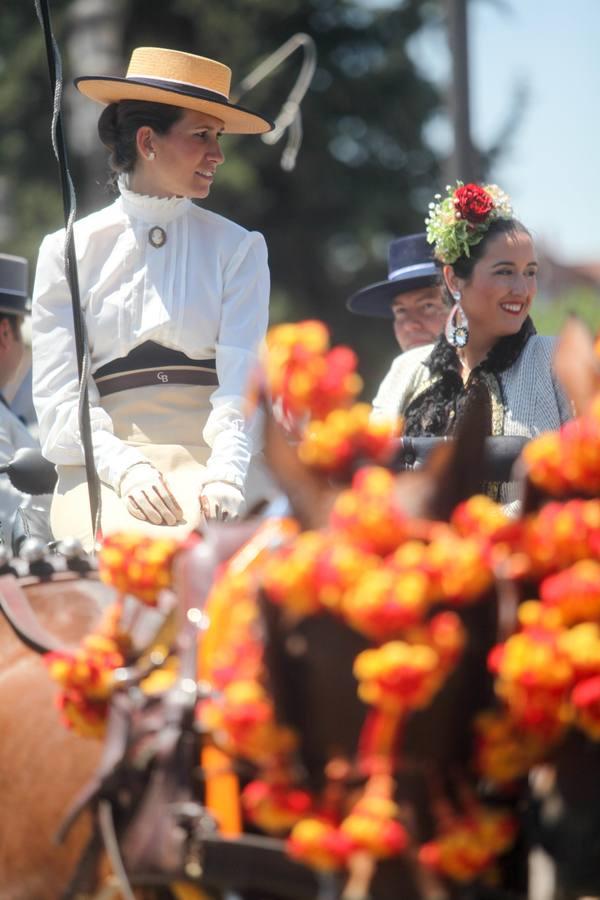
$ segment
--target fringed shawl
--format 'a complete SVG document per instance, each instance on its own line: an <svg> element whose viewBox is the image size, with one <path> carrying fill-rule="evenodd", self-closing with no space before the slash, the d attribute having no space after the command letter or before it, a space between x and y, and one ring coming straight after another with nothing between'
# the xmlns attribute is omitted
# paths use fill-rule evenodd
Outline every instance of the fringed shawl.
<svg viewBox="0 0 600 900"><path fill-rule="evenodd" d="M444 335L440 336L430 355L423 363L429 370L430 378L419 387L406 406L404 412L404 433L408 436L440 436L452 434L466 404L478 397L487 411L488 423L487 434L501 434L504 401L501 384L498 375L512 366L521 354L527 341L537 332L529 316L517 334L504 337L498 340L485 359L473 369L465 385L462 380L460 363L456 350L447 341Z"/></svg>

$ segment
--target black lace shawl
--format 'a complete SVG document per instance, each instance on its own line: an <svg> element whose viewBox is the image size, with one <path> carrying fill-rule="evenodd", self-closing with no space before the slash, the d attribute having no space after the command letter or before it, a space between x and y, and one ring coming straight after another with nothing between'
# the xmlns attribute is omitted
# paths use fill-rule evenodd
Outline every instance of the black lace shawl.
<svg viewBox="0 0 600 900"><path fill-rule="evenodd" d="M528 340L536 331L532 321L528 316L518 333L499 339L484 360L473 369L466 384L462 380L456 349L450 345L442 334L436 343L430 356L422 362L429 370L432 383L409 401L403 413L405 422L404 433L408 436L442 436L452 433L466 405L477 396L482 400L488 416L488 434L492 434L491 401L484 373L496 376L511 367L518 358Z"/></svg>

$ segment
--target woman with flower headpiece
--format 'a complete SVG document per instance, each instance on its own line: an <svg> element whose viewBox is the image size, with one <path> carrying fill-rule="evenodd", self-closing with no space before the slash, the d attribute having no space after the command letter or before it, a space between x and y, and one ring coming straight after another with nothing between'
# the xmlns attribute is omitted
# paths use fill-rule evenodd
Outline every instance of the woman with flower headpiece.
<svg viewBox="0 0 600 900"><path fill-rule="evenodd" d="M84 95L105 105L98 124L99 137L111 152L110 163L120 196L112 204L75 224L75 239L83 313L89 339L91 377L88 384L95 461L102 488L102 532L124 529L175 535L195 527L202 511L206 518L235 519L245 507L259 435L245 421L245 390L268 319L269 272L263 235L248 230L192 202L207 198L224 156L219 142L223 133L258 134L272 129L270 121L229 101L231 70L220 62L175 50L139 48L133 52L126 77L81 77L75 84ZM55 537L71 534L91 543L86 481L78 422L78 378L70 301L63 256L63 231L45 237L40 250L33 297L33 389L44 455L56 464L59 476L52 509L52 526Z"/></svg>
<svg viewBox="0 0 600 900"><path fill-rule="evenodd" d="M459 184L456 188L447 187L447 197L436 196L426 220L428 241L433 245L435 258L441 270L446 291L453 304L444 332L435 344L407 352L395 360L374 401L374 416L404 416L406 436L444 436L452 433L466 403L477 394L483 400L488 418L488 434L533 437L542 432L558 428L571 415L568 404L554 380L551 368L554 339L537 335L529 313L536 293L538 264L533 240L526 227L514 217L509 197L495 185ZM489 485L490 492L504 503L517 499L516 484Z"/></svg>

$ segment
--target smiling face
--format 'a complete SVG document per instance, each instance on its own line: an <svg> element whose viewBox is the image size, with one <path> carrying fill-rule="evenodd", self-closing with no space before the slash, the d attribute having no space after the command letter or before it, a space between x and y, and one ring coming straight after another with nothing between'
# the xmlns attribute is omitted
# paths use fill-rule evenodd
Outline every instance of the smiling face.
<svg viewBox="0 0 600 900"><path fill-rule="evenodd" d="M138 157L131 181L131 189L137 193L161 197L180 196L202 199L208 196L217 168L225 159L218 141L223 131L223 123L214 117L194 110L184 110L181 116L165 134L159 134L147 125L139 129L136 138Z"/></svg>
<svg viewBox="0 0 600 900"><path fill-rule="evenodd" d="M435 284L430 286L407 292L396 296L392 302L392 310L394 318L394 332L400 348L404 351L435 342L444 327L449 310L444 304L441 287Z"/></svg>
<svg viewBox="0 0 600 900"><path fill-rule="evenodd" d="M462 295L461 304L468 318L470 332L469 343L473 342L477 347L489 349L501 337L516 334L521 328L529 312L537 290L537 257L531 236L521 230L497 235L489 240L483 254L475 265L471 275L468 279L457 278L451 266L445 267L445 276L451 290L460 290Z"/></svg>

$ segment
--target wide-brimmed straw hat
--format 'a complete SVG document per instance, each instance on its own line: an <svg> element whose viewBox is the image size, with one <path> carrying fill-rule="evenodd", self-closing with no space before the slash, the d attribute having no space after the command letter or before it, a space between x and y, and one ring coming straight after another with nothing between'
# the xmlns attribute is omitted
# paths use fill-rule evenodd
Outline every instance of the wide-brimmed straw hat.
<svg viewBox="0 0 600 900"><path fill-rule="evenodd" d="M388 253L388 279L368 286L355 293L347 302L347 308L352 312L363 315L388 318L393 318L392 301L396 296L438 283L440 279L439 273L432 256L432 248L427 242L425 233L418 233L395 239L390 243Z"/></svg>
<svg viewBox="0 0 600 900"><path fill-rule="evenodd" d="M0 315L11 315L24 316L30 313L30 303L28 295L28 263L25 258L6 254L0 254Z"/></svg>
<svg viewBox="0 0 600 900"><path fill-rule="evenodd" d="M224 124L224 131L231 133L263 133L273 129L273 123L264 117L230 102L231 71L226 65L211 59L180 51L142 46L133 51L126 76L83 76L74 80L79 91L92 99L105 104L126 100L139 100L155 102L204 112L221 120Z"/></svg>

